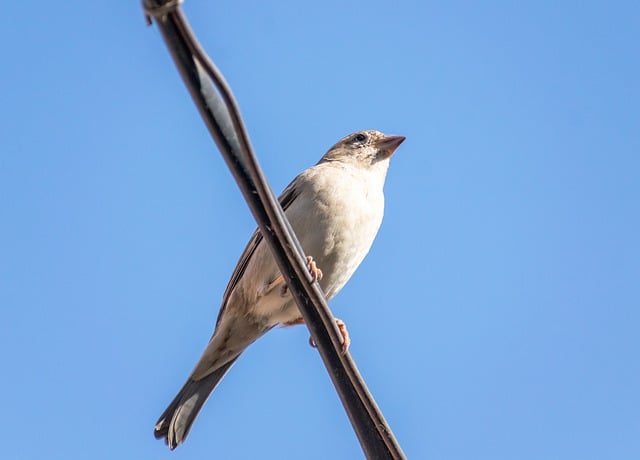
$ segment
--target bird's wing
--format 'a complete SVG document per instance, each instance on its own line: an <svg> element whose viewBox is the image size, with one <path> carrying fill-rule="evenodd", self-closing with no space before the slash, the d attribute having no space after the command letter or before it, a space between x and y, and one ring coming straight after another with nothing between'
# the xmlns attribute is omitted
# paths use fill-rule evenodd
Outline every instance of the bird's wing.
<svg viewBox="0 0 640 460"><path fill-rule="evenodd" d="M261 233L258 228L253 234L249 241L238 262L223 295L222 304L216 324L220 322L226 308L230 296L233 291L244 274L250 259L263 238ZM296 178L287 186L279 198L280 205L285 212L299 194L299 182Z"/></svg>

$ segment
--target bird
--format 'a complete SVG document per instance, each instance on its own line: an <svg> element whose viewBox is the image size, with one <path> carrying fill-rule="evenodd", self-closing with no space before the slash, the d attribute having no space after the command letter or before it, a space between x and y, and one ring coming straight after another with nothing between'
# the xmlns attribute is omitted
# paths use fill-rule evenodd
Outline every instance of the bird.
<svg viewBox="0 0 640 460"><path fill-rule="evenodd" d="M327 299L333 298L349 280L369 251L380 227L384 211L384 198L383 189L390 159L397 147L405 140L405 136L387 135L375 130L363 130L348 135L331 147L315 165L302 172L288 185L280 196L279 201L307 257L308 267L314 281L318 281ZM202 406L245 349L268 331L277 326L305 324L270 251L259 230L255 230L241 256L225 290L213 335L185 384L159 418L154 429L154 437L163 439L172 451L185 440ZM343 338L343 352L350 342L344 322L335 319Z"/></svg>

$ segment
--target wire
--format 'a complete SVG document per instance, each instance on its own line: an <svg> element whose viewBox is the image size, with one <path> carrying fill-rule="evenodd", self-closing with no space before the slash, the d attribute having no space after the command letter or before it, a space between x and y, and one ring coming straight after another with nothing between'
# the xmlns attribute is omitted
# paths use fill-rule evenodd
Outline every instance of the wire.
<svg viewBox="0 0 640 460"><path fill-rule="evenodd" d="M342 353L341 336L318 283L312 283L302 248L291 228L280 205L271 190L254 153L236 101L230 88L219 70L206 54L195 38L180 8L181 0L143 0L143 8L148 22L153 18L202 117L253 213L262 234L268 244L316 344L365 454L368 459L402 459L406 458L385 419L370 393L349 353Z"/></svg>

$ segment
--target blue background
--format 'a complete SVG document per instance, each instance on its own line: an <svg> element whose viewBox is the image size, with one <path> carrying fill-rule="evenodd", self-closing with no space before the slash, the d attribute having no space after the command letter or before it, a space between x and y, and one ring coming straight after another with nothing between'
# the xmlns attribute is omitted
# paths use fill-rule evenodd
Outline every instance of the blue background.
<svg viewBox="0 0 640 460"><path fill-rule="evenodd" d="M348 324L353 340L352 355L410 459L640 459L640 243L640 64L640 3L629 1L475 1L215 2L188 0L184 8L198 36L234 88L260 160L276 193L343 135L365 128L408 136L393 158L387 181L385 220L370 255L331 307ZM0 438L5 459L198 459L361 458L361 451L316 350L309 348L304 327L272 331L247 351L206 405L187 442L172 453L152 436L154 422L184 381L209 338L228 277L255 224L189 98L156 29L145 27L139 2L11 2L4 6L0 108L0 357L2 361Z"/></svg>

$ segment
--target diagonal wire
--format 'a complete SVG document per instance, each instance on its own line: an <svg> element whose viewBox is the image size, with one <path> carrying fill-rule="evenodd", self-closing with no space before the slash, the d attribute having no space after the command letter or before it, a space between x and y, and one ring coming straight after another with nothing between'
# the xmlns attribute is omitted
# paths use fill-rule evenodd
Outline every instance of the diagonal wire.
<svg viewBox="0 0 640 460"><path fill-rule="evenodd" d="M256 158L234 97L222 75L197 42L179 6L183 0L143 0L143 7L149 23L153 17L196 106L241 190L278 265L309 329L367 458L372 459L405 459L404 455L391 430L368 390L355 364L348 353L341 353L341 338L323 293L317 283L312 283L303 251L284 214L280 205L269 187Z"/></svg>

